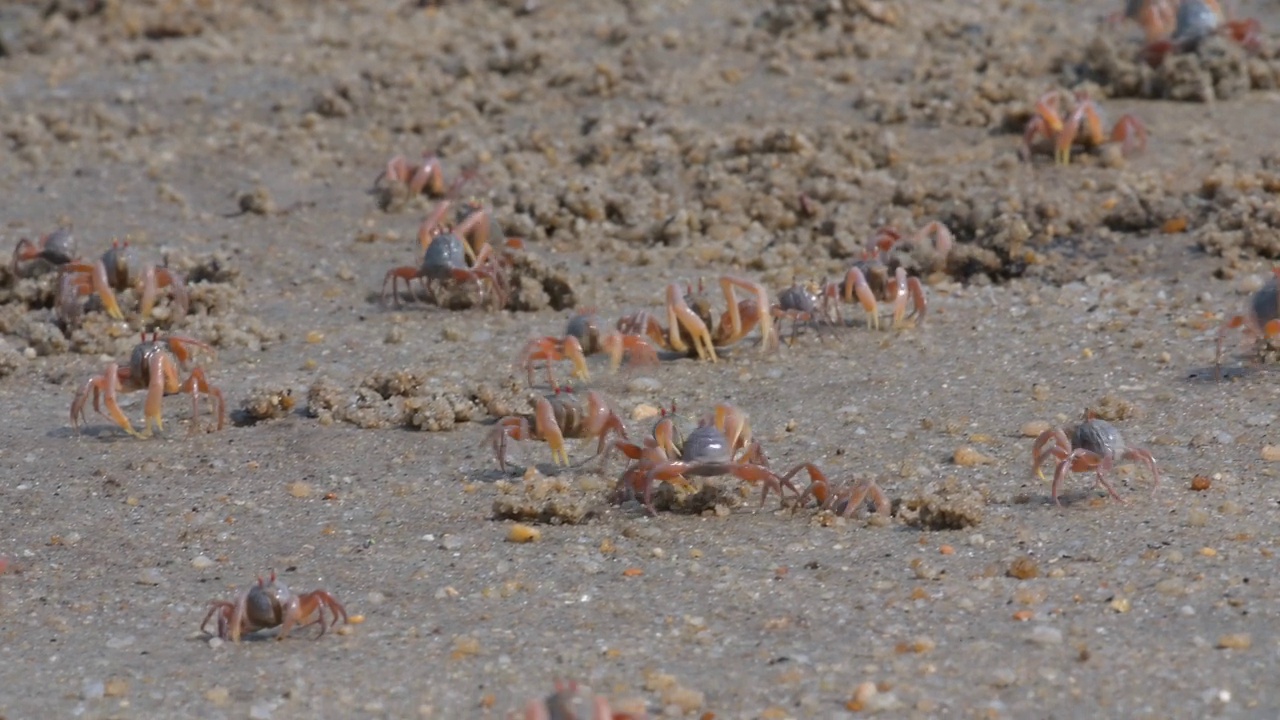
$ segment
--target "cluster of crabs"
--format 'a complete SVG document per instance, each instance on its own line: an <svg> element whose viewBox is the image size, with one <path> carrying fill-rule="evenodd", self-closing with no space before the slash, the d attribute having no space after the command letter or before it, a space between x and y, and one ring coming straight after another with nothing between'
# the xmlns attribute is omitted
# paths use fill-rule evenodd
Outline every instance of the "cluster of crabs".
<svg viewBox="0 0 1280 720"><path fill-rule="evenodd" d="M955 242L950 229L934 221L911 233L883 227L870 238L862 254L837 281L790 286L773 297L762 284L731 274L716 279L724 309L717 309L702 283L668 283L662 312L639 311L621 316L611 327L595 312L579 312L569 320L563 335L532 338L516 359L533 387L535 371L544 370L550 392L536 399L532 414L498 419L488 437L503 474L514 442L545 441L557 466L570 466L567 438L591 442L603 471L614 453L627 458L612 495L618 503L633 502L652 515L659 488L688 491L698 478L729 477L760 489L761 507L773 492L792 510L813 506L846 517L865 511L888 515L892 503L874 480L833 483L816 463L802 462L782 473L773 468L743 409L721 403L692 422L683 423L673 404L637 441L603 395L593 390L579 394L557 382L554 367L561 362L570 362L572 379L589 381L588 356L606 355L611 368L685 358L716 362L757 332L761 353L777 349L783 324L791 322L790 343L802 327L845 326L844 307L858 302L869 328L880 330L885 307L895 328L923 324L929 304L922 281L886 261L894 248L918 243L945 259ZM90 406L126 432L141 437L163 430L161 402L166 395L183 394L192 398L192 429L198 427L201 397L207 398L217 430L225 426L225 400L194 358L213 349L194 338L145 332L126 361L112 363L78 387L69 415L78 431ZM524 247L518 238L506 238L501 227L480 203L445 199L419 225L420 263L387 271L381 296L400 305L400 283L412 298L416 280L439 305L442 289L474 285L484 306L506 307L512 253ZM61 228L34 242L22 239L13 252L13 275L32 263L42 263L58 271L57 312L65 322L75 323L86 310L85 296L95 296L111 318L125 318L116 295L128 290L138 297L137 314L146 320L163 290L168 290L175 313L185 313L189 301L182 275L161 266L139 262L128 242L117 242L94 261L79 259L71 228ZM200 628L230 642L262 630L276 629L279 640L298 628L317 626L320 634L349 618L343 605L325 589L296 594L272 572L230 600L213 600ZM1117 463L1134 461L1150 471L1153 493L1161 477L1150 451L1128 444L1114 425L1087 412L1080 423L1043 432L1031 446L1032 472L1043 479L1043 464L1053 463L1051 500L1060 505L1060 488L1070 472L1093 472L1096 482L1112 499L1123 501L1108 477ZM1116 143L1126 155L1146 147L1146 128L1129 114L1105 131L1096 102L1086 94L1051 91L1040 98L1022 139L1027 157L1047 144L1058 164L1070 163L1073 151ZM1229 18L1215 0L1129 0L1117 19L1138 22L1147 37L1142 56L1155 63L1213 33L1224 33L1247 46L1257 42L1257 22ZM1216 335L1219 373L1229 332L1240 328L1248 338L1270 343L1280 336L1280 271L1250 297L1243 313L1227 318ZM390 186L402 195L447 196L440 160L428 153L418 164L394 157L375 183ZM549 698L528 702L525 718L572 718L576 685L561 683ZM120 407L118 394L145 390L144 416L140 430ZM591 701L592 718L643 717L612 712L603 697ZM802 488L795 482L803 473L809 484Z"/></svg>
<svg viewBox="0 0 1280 720"><path fill-rule="evenodd" d="M565 438L595 441L596 453L584 463L599 457L601 470L606 470L611 451L618 451L629 460L615 487L614 497L617 502L638 501L648 513L655 516L654 491L663 482L683 490L693 489L689 478L731 477L760 488L762 508L772 490L787 504L786 490L792 491L792 510L802 507L812 498L820 507L846 517L856 514L869 499L877 513L889 514L890 501L874 481L861 479L838 488L816 464L805 462L782 474L772 470L761 443L752 437L748 414L731 404L718 404L689 430L682 426L674 405L662 415L640 442L632 441L622 420L600 393L588 390L584 401L569 388L557 388L554 392L537 399L532 421L520 415L501 418L489 435L500 470L506 473L508 451L511 441L538 440L548 444L555 465L571 466ZM808 473L809 486L801 492L792 479L802 472Z"/></svg>

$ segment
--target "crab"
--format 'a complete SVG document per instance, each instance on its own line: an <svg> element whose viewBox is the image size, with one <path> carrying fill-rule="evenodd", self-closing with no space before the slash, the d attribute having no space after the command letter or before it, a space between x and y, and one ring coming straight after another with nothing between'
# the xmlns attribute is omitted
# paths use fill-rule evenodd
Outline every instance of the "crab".
<svg viewBox="0 0 1280 720"><path fill-rule="evenodd" d="M801 471L807 472L811 484L799 496L793 506L793 511L804 505L809 497L813 497L823 510L830 510L842 517L850 517L860 510L866 501L870 500L877 514L888 517L891 510L891 503L888 497L874 480L855 481L841 488L834 488L824 472L815 464L806 462L796 466L783 475L782 479L789 481Z"/></svg>
<svg viewBox="0 0 1280 720"><path fill-rule="evenodd" d="M420 266L402 266L393 268L386 273L381 291L384 304L387 296L387 284L391 284L391 295L396 306L401 306L397 290L398 282L403 281L407 290L412 294L412 280L424 279L427 291L438 302L432 290L435 281L474 282L480 285L482 297L486 284L492 292L497 308L506 306L506 277L505 258L495 255L484 233L484 242L475 246L465 239L475 224L469 220L456 227L441 226L442 215L449 205L445 203L421 223L418 236L424 254ZM522 245L514 239L506 247L514 249ZM483 218L483 214L471 216Z"/></svg>
<svg viewBox="0 0 1280 720"><path fill-rule="evenodd" d="M556 681L555 692L545 698L532 699L527 702L522 716L523 720L577 720L578 716L572 707L578 693L578 685L573 682ZM591 698L591 714L589 720L645 720L648 713L613 712L606 697L597 695Z"/></svg>
<svg viewBox="0 0 1280 720"><path fill-rule="evenodd" d="M1110 423L1087 411L1083 423L1067 428L1046 430L1039 435L1032 448L1033 471L1043 480L1042 463L1050 457L1057 459L1051 490L1052 501L1061 507L1058 494L1060 485L1068 470L1075 472L1096 471L1097 482L1117 501L1124 502L1108 480L1107 475L1117 461L1130 461L1144 464L1151 472L1153 479L1153 495L1159 484L1159 474L1152 454L1146 449L1127 445L1118 430Z"/></svg>
<svg viewBox="0 0 1280 720"><path fill-rule="evenodd" d="M102 374L89 378L76 393L70 408L70 417L73 428L78 432L82 421L86 422L85 409L91 395L94 410L111 420L132 436L149 437L152 430L163 431L161 404L163 396L181 393L191 394L193 410L191 432L198 427L199 398L202 393L210 397L218 431L224 427L226 411L222 390L210 384L204 369L198 366L191 367L186 381L181 380L180 372L186 372L196 350L213 351L209 345L187 337L152 334L150 341L143 332L141 342L134 346L128 365L122 367L114 362L109 363ZM118 405L118 393L147 390L143 431L139 433Z"/></svg>
<svg viewBox="0 0 1280 720"><path fill-rule="evenodd" d="M621 419L609 406L603 396L593 390L586 393L586 408L570 388L559 387L550 395L541 397L536 401L532 430L527 416L509 416L499 419L489 437L502 473L507 473L506 452L508 442L535 439L547 442L551 449L553 463L566 466L570 464L564 441L565 437L584 439L598 438L597 456L603 453L612 434L625 439L627 435Z"/></svg>
<svg viewBox="0 0 1280 720"><path fill-rule="evenodd" d="M1229 332L1241 328L1246 336L1255 340L1261 339L1270 342L1280 335L1280 275L1280 265L1272 269L1272 277L1260 288L1251 295L1244 314L1234 315L1227 319L1220 328L1217 337L1217 348L1215 361L1216 375L1220 380L1225 341Z"/></svg>
<svg viewBox="0 0 1280 720"><path fill-rule="evenodd" d="M719 359L717 349L724 350L738 343L758 325L760 333L762 354L776 347L778 339L774 331L767 290L759 283L734 276L721 276L719 282L728 308L716 321L710 300L703 295L701 281L697 292L690 285L683 291L678 283L669 284L666 291L667 328L663 328L660 322L649 313L643 312L622 318L618 323L619 332L630 335L645 335L660 348L715 362ZM753 297L738 300L735 288L749 292Z"/></svg>
<svg viewBox="0 0 1280 720"><path fill-rule="evenodd" d="M788 343L793 345L801 324L816 325L829 321L830 317L823 299L826 288L822 285L812 281L802 285L795 283L778 293L778 301L771 306L770 315L780 323L786 320L791 320L792 328Z"/></svg>
<svg viewBox="0 0 1280 720"><path fill-rule="evenodd" d="M423 151L421 161L415 163L400 154L389 160L384 170L374 181L375 188L385 181L403 186L410 196L416 196L425 193L438 198L446 194L441 160L429 151Z"/></svg>
<svg viewBox="0 0 1280 720"><path fill-rule="evenodd" d="M799 494L793 483L776 475L769 467L760 444L752 439L747 415L732 405L719 404L712 415L704 418L694 430L690 432L678 449L678 457L670 456L676 449L672 440L660 438L656 430L654 442L646 442L639 460L625 472L620 483L621 498L638 494L648 514L657 515L652 499L655 482L685 482L686 477L715 477L729 475L748 483L762 485L761 506L765 504L770 490L776 490L781 498L785 487Z"/></svg>
<svg viewBox="0 0 1280 720"><path fill-rule="evenodd" d="M70 224L50 232L34 242L24 237L19 240L14 249L10 274L17 276L20 263L39 260L55 267L63 267L75 260L77 253L77 245Z"/></svg>
<svg viewBox="0 0 1280 720"><path fill-rule="evenodd" d="M632 364L645 364L658 362L657 350L643 336L612 331L601 333L601 320L593 310L580 310L569 319L564 337L545 336L532 339L527 343L520 356L519 363L527 372L529 386L533 386L533 375L535 363L540 361L544 362L549 386L555 388L556 384L552 371L553 363L564 360L572 361L574 368L571 376L584 381L591 379L585 357L604 352L610 357L611 370L616 372L626 356Z"/></svg>
<svg viewBox="0 0 1280 720"><path fill-rule="evenodd" d="M1247 49L1256 50L1260 44L1261 25L1255 18L1232 19L1217 0L1126 0L1125 9L1113 17L1135 21L1144 31L1146 43L1141 56L1153 67L1158 67L1169 54L1193 49L1201 40L1215 33L1224 34Z"/></svg>
<svg viewBox="0 0 1280 720"><path fill-rule="evenodd" d="M276 640L283 640L295 627L302 629L314 624L319 624L318 638L340 621L348 622L348 617L344 607L333 595L322 589L296 594L272 572L268 582L259 576L256 583L237 597L235 601L215 600L209 603L210 608L201 625L201 631L206 633L210 620L217 618L216 637L238 643L242 636L266 629L279 627ZM326 624L326 608L331 620Z"/></svg>
<svg viewBox="0 0 1280 720"><path fill-rule="evenodd" d="M902 236L895 230L887 228L878 231L869 244L861 259L853 263L838 283L828 283L823 290L824 307L834 306L838 321L843 323L842 303L851 303L856 298L864 310L868 328L880 329L880 301L892 306L893 328L905 327L909 318L912 324L923 324L927 311L927 301L923 286L919 278L909 275L901 264L891 271L882 258L886 251L880 249L879 243L890 249ZM947 231L945 248L950 249L949 231ZM893 238L892 243L880 238ZM907 313L909 302L911 306L911 314ZM945 231L945 226L937 225Z"/></svg>
<svg viewBox="0 0 1280 720"><path fill-rule="evenodd" d="M96 262L73 260L61 265L62 275L58 296L59 314L69 322L79 317L82 309L78 301L81 296L94 294L98 295L106 312L114 319L123 320L124 316L114 293L130 289L140 293L139 314L145 320L154 308L159 290L169 288L177 319L186 313L189 303L189 298L183 276L179 273L165 267L139 261L135 250L126 241L112 241L112 246Z"/></svg>
<svg viewBox="0 0 1280 720"><path fill-rule="evenodd" d="M1041 96L1036 102L1033 116L1024 130L1022 154L1030 160L1035 142L1043 137L1052 143L1056 164L1069 165L1073 146L1080 145L1087 149L1097 148L1110 142L1119 144L1122 155L1127 156L1146 149L1147 127L1132 114L1124 114L1118 119L1109 135L1105 134L1098 106L1085 91L1075 91L1070 109L1063 120L1062 107L1062 92L1053 89Z"/></svg>

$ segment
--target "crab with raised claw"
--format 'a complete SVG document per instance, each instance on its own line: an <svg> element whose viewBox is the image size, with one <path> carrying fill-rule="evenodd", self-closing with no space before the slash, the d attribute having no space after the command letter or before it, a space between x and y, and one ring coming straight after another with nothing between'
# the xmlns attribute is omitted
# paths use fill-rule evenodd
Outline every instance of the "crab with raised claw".
<svg viewBox="0 0 1280 720"><path fill-rule="evenodd" d="M698 427L688 434L677 449L671 436L662 437L656 429L654 442L646 442L639 459L625 472L619 484L621 497L639 495L648 514L657 515L652 499L655 482L676 482L687 485L686 478L732 476L747 483L762 485L761 506L766 502L770 490L776 490L781 498L786 487L798 495L798 490L790 480L781 478L771 470L760 444L752 439L747 415L732 405L719 404L711 415L703 418ZM626 448L618 445L628 456L632 455ZM671 456L678 450L678 457Z"/></svg>
<svg viewBox="0 0 1280 720"><path fill-rule="evenodd" d="M94 410L111 420L131 435L148 438L153 430L163 431L161 408L163 397L174 394L190 394L192 398L192 433L198 426L200 394L209 395L218 431L224 427L226 414L224 397L220 389L210 384L204 369L198 366L191 367L186 379L182 381L180 373L186 371L197 349L213 352L209 345L187 337L152 335L150 341L143 332L141 342L134 346L128 365L122 366L114 362L109 363L102 374L93 376L83 384L74 397L70 410L72 427L78 432L82 420L86 423L85 408L91 396ZM118 393L147 390L143 431L139 433L118 405Z"/></svg>
<svg viewBox="0 0 1280 720"><path fill-rule="evenodd" d="M140 293L139 314L144 319L151 315L160 289L169 288L176 319L187 313L189 298L183 276L179 273L165 267L139 261L135 250L126 241L112 241L112 246L95 262L73 260L60 266L62 272L57 303L60 315L69 322L78 318L82 308L78 301L81 296L97 294L105 310L115 320L125 319L116 298L116 292L132 289Z"/></svg>
<svg viewBox="0 0 1280 720"><path fill-rule="evenodd" d="M1217 335L1217 347L1215 361L1216 377L1221 380L1224 346L1227 334L1232 330L1241 329L1247 338L1271 342L1280 336L1280 265L1272 269L1272 277L1260 288L1251 295L1244 313L1229 317L1220 328Z"/></svg>
<svg viewBox="0 0 1280 720"><path fill-rule="evenodd" d="M1260 41L1261 25L1255 18L1233 19L1217 0L1126 0L1125 9L1112 17L1135 21L1143 30L1147 41L1141 56L1153 67L1158 67L1169 54L1193 49L1201 40L1215 33L1222 33L1249 50L1257 50Z"/></svg>
<svg viewBox="0 0 1280 720"><path fill-rule="evenodd" d="M823 292L824 306L834 305L838 321L843 323L841 303L851 303L856 299L863 308L869 329L880 329L880 302L886 303L892 308L893 328L923 323L927 313L927 297L920 279L907 273L903 266L899 265L891 271L883 259L897 244L909 242L916 243L925 241L936 235L937 239L933 241L935 252L945 257L952 247L952 236L946 226L935 221L930 223L911 236L904 236L896 229L888 227L879 229L869 241L861 259L852 264L841 281L834 284L828 283Z"/></svg>
<svg viewBox="0 0 1280 720"><path fill-rule="evenodd" d="M429 151L424 151L420 161L416 163L401 155L395 156L389 160L384 170L374 181L375 188L384 181L402 185L411 197L424 193L436 197L445 196L446 190L443 174L443 167L440 159Z"/></svg>
<svg viewBox="0 0 1280 720"><path fill-rule="evenodd" d="M586 407L569 388L556 388L552 394L537 399L531 428L529 418L525 416L509 416L499 419L489 436L501 471L507 473L506 453L508 442L534 439L546 442L551 449L553 463L566 466L570 464L564 440L568 438L587 439L598 438L597 455L604 453L611 434L625 439L627 435L621 419L609 406L603 396L593 390L586 393Z"/></svg>
<svg viewBox="0 0 1280 720"><path fill-rule="evenodd" d="M573 707L578 691L577 683L558 681L555 684L555 692L545 698L537 698L527 701L521 720L578 720L578 716ZM646 720L647 713L614 712L605 696L596 695L590 699L591 714L587 720Z"/></svg>
<svg viewBox="0 0 1280 720"><path fill-rule="evenodd" d="M394 303L399 308L398 282L402 280L412 296L412 280L422 279L430 296L439 303L433 292L434 282L476 283L480 287L482 298L487 284L499 309L505 307L507 294L506 271L508 260L505 256L495 254L492 246L488 241L488 231L478 232L475 225L487 216L482 212L471 213L460 225L453 227L442 225L443 218L449 207L447 201L422 222L419 228L418 238L424 254L419 266L402 266L393 268L385 274L382 290L382 299L385 304L389 282ZM519 239L512 238L504 245L508 249L517 249L523 246Z"/></svg>
<svg viewBox="0 0 1280 720"><path fill-rule="evenodd" d="M658 362L657 351L644 336L613 331L602 332L600 318L593 310L585 309L575 313L569 320L564 337L546 336L532 339L527 343L520 356L519 363L527 372L529 385L533 387L533 375L535 364L540 361L544 363L549 387L557 387L551 367L555 362L570 360L574 367L571 377L585 381L591 379L585 357L599 353L609 355L611 370L616 372L626 357L632 364L646 364Z"/></svg>
<svg viewBox="0 0 1280 720"><path fill-rule="evenodd" d="M814 464L806 462L796 466L781 477L788 482L801 471L806 471L811 483L799 496L793 506L793 511L803 506L810 497L814 498L823 510L829 510L842 517L851 517L860 510L869 499L876 513L887 517L891 511L891 503L888 497L874 480L857 480L839 488L835 487L820 468Z"/></svg>
<svg viewBox="0 0 1280 720"><path fill-rule="evenodd" d="M1130 461L1144 464L1151 472L1153 479L1153 495L1159 484L1159 475L1153 456L1148 450L1126 444L1118 430L1110 423L1087 411L1083 423L1064 429L1057 428L1044 431L1037 438L1032 449L1033 470L1043 481L1042 462L1051 457L1057 459L1051 489L1052 502L1060 506L1058 490L1067 472L1080 472L1095 471L1098 483L1117 501L1124 502L1106 477L1117 461Z"/></svg>
<svg viewBox="0 0 1280 720"><path fill-rule="evenodd" d="M1086 149L1093 149L1109 143L1118 143L1123 156L1127 156L1146 149L1147 127L1132 114L1124 114L1118 119L1109 134L1104 133L1100 111L1095 101L1084 91L1075 91L1068 113L1063 114L1063 92L1052 90L1041 96L1036 102L1033 115L1024 131L1022 152L1025 159L1030 159L1037 141L1043 138L1052 144L1056 164L1070 164L1072 148L1078 145Z"/></svg>
<svg viewBox="0 0 1280 720"><path fill-rule="evenodd" d="M294 628L303 629L314 624L319 624L318 638L340 621L348 622L348 617L344 607L333 595L322 589L304 593L295 593L272 571L269 582L259 576L256 583L238 596L235 601L215 600L209 603L210 608L201 625L201 631L206 633L210 620L217 618L216 637L238 643L242 636L266 629L279 628L276 639L283 640ZM331 617L326 625L326 609Z"/></svg>
<svg viewBox="0 0 1280 720"><path fill-rule="evenodd" d="M12 275L17 276L20 264L38 259L55 267L62 267L74 261L77 255L77 247L71 226L67 224L43 236L34 242L24 237L19 240L14 249L11 270Z"/></svg>
<svg viewBox="0 0 1280 720"><path fill-rule="evenodd" d="M618 323L619 332L629 335L645 335L660 348L714 362L719 359L717 351L734 346L759 325L762 353L774 349L779 342L773 327L770 303L767 290L759 283L734 276L723 276L718 279L728 308L717 320L711 301L702 293L701 281L697 291L690 285L683 291L678 283L669 284L666 291L667 328L646 311L622 318ZM747 291L752 296L739 301L735 289Z"/></svg>

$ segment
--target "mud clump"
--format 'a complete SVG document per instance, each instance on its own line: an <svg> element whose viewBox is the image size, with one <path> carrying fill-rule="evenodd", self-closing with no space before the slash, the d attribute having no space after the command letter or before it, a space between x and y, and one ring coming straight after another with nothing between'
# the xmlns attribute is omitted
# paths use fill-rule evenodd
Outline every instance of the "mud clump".
<svg viewBox="0 0 1280 720"><path fill-rule="evenodd" d="M248 396L242 401L241 408L245 424L253 424L266 420L284 418L292 412L296 404L292 388L259 386L253 389Z"/></svg>
<svg viewBox="0 0 1280 720"><path fill-rule="evenodd" d="M1061 75L1066 85L1073 86L1086 81L1097 83L1110 97L1134 97L1196 102L1208 102L1233 98L1252 90L1269 90L1280 86L1280 64L1271 48L1259 48L1255 53L1224 36L1210 36L1198 42L1188 51L1171 54L1153 68L1142 56L1140 43L1100 34L1079 54L1069 55L1061 59Z"/></svg>
<svg viewBox="0 0 1280 720"><path fill-rule="evenodd" d="M583 523L600 514L601 506L599 494L593 491L597 482L591 478L546 477L536 473L529 473L522 480L515 482L498 482L498 496L493 503L493 519L557 525L566 524L574 525Z"/></svg>
<svg viewBox="0 0 1280 720"><path fill-rule="evenodd" d="M452 430L459 424L512 414L510 409L521 405L519 388L513 383L502 387L483 382L468 390L455 385L442 385L426 371L400 370L389 372L374 372L360 379L354 388L349 389L325 377L317 381L308 390L307 414L320 420L322 424L343 421L366 429L392 427L403 427L434 432Z"/></svg>
<svg viewBox="0 0 1280 720"><path fill-rule="evenodd" d="M688 488L682 488L670 483L663 483L654 489L652 500L654 509L660 512L669 512L679 514L700 515L706 512L713 512L718 515L726 514L732 508L741 505L743 501L742 494L733 489L711 481L704 481L696 486Z"/></svg>
<svg viewBox="0 0 1280 720"><path fill-rule="evenodd" d="M903 499L893 513L903 518L908 525L928 530L959 530L980 524L984 516L987 498L982 490L965 484L953 476L943 481L931 483L911 497Z"/></svg>

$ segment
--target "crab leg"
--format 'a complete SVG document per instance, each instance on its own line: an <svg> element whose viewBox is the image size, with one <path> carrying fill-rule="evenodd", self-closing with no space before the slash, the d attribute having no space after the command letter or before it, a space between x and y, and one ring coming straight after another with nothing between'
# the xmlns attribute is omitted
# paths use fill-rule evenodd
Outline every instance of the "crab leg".
<svg viewBox="0 0 1280 720"><path fill-rule="evenodd" d="M719 279L727 302L732 331L732 336L735 340L743 335L742 320L733 287L737 286L752 293L758 306L762 353L776 346L778 341L773 329L772 315L768 311L770 306L767 291L761 284L733 276L724 276Z"/></svg>
<svg viewBox="0 0 1280 720"><path fill-rule="evenodd" d="M561 430L554 414L554 410L550 402L545 398L539 398L536 404L535 413L535 431L537 436L545 440L551 448L553 463L566 466L570 464Z"/></svg>
<svg viewBox="0 0 1280 720"><path fill-rule="evenodd" d="M704 322L688 306L678 284L672 283L667 287L667 303L669 336L668 343L676 352L687 352L689 348L680 336L681 327L692 336L695 350L699 359L716 362L718 359L710 333ZM732 304L734 309L736 315L736 304Z"/></svg>

